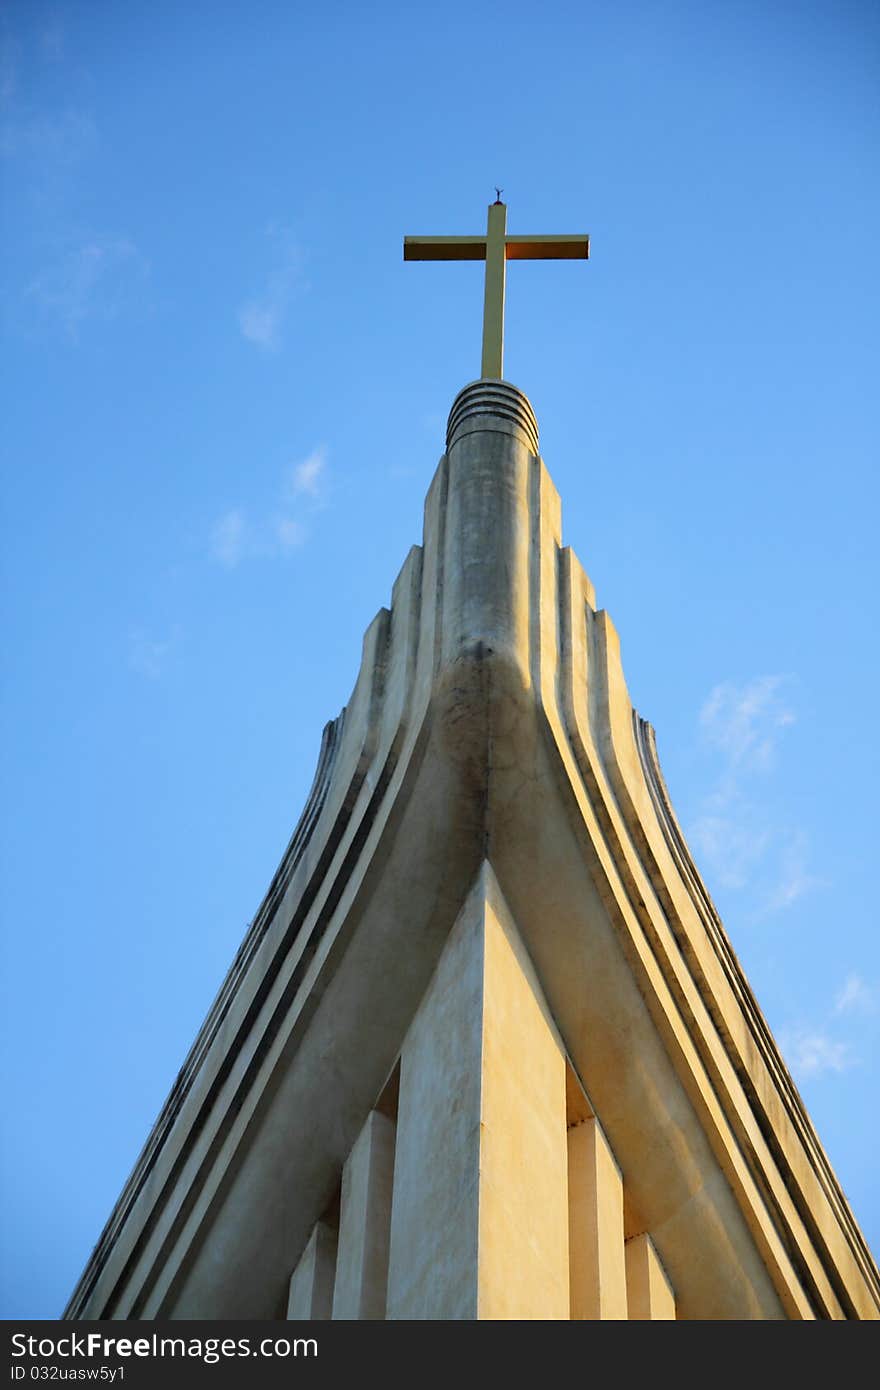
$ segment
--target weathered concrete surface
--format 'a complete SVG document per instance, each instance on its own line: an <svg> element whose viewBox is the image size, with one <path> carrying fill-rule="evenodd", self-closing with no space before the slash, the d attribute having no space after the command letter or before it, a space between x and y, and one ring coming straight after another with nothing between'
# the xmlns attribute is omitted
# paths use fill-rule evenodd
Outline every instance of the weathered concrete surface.
<svg viewBox="0 0 880 1390"><path fill-rule="evenodd" d="M564 1052L530 964L489 865L484 865L452 932L429 989L403 1045L387 1316L404 1319L568 1319L568 1254Z"/></svg>
<svg viewBox="0 0 880 1390"><path fill-rule="evenodd" d="M480 1180L479 1319L569 1319L569 1278L565 1052L529 957L488 862L482 872L486 903Z"/></svg>
<svg viewBox="0 0 880 1390"><path fill-rule="evenodd" d="M568 1133L569 1229L571 1279L570 1314L571 1320L628 1320L627 1283L624 1250L624 1210L622 1177L597 1120L592 1118L569 1128Z"/></svg>
<svg viewBox="0 0 880 1390"><path fill-rule="evenodd" d="M632 1237L626 1242L625 1253L628 1314L629 1320L676 1320L676 1313L674 1294L660 1262L650 1237L646 1232Z"/></svg>
<svg viewBox="0 0 880 1390"><path fill-rule="evenodd" d="M395 1144L395 1125L385 1115L372 1111L344 1166L342 1181L340 1218L332 1312L333 1320L383 1320L385 1316Z"/></svg>
<svg viewBox="0 0 880 1390"><path fill-rule="evenodd" d="M402 1045L387 1314L390 1319L474 1319L478 1314L479 1178L484 970L484 898L480 881L474 885L451 932L428 990Z"/></svg>
<svg viewBox="0 0 880 1390"><path fill-rule="evenodd" d="M880 1277L687 851L664 790L649 729L633 716L615 632L574 555L562 547L559 498L535 449L535 430L526 399L507 383L476 384L458 397L448 444L426 501L423 546L410 552L392 594L366 635L361 671L343 719L327 729L314 789L276 878L68 1308L69 1317L283 1317L290 1274L338 1187L347 1157L393 1066L482 862L490 862L562 1041L623 1173L631 1236L649 1230L683 1318L876 1318L880 1312Z"/></svg>
<svg viewBox="0 0 880 1390"><path fill-rule="evenodd" d="M287 1319L295 1321L308 1320L327 1320L331 1319L335 1278L338 1231L324 1222L318 1221L315 1226L305 1250L291 1278L288 1298Z"/></svg>

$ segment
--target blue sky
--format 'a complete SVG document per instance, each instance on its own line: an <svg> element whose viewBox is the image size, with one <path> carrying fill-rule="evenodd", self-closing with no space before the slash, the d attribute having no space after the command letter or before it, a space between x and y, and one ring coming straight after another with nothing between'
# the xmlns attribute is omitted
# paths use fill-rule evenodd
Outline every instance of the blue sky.
<svg viewBox="0 0 880 1390"><path fill-rule="evenodd" d="M510 266L505 373L535 404L546 462L563 498L564 531L618 627L632 701L655 726L665 774L696 859L869 1243L880 1250L880 1197L876 1182L880 965L876 913L877 291L880 16L866 3L488 4L327 4L12 3L2 9L2 231L4 715L2 1317L59 1315L279 860L310 785L323 725L348 699L365 630L414 541L453 395L479 371L482 266L402 263L403 234L481 232L495 183L504 187L511 232L590 232L592 260Z"/></svg>

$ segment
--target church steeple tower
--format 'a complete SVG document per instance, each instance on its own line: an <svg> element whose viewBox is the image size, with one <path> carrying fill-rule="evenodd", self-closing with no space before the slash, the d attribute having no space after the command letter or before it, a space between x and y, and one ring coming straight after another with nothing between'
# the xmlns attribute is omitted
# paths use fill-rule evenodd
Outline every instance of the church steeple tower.
<svg viewBox="0 0 880 1390"><path fill-rule="evenodd" d="M422 544L412 548L364 640L362 663L348 706L325 730L313 789L274 879L66 1312L72 1318L846 1319L880 1317L880 1277L691 857L663 785L652 731L630 705L616 631L572 549L563 545L561 503L539 451L537 418L526 396L501 378L493 327L483 377L462 389L451 407L445 448L426 498ZM501 234L491 212L486 255Z"/></svg>

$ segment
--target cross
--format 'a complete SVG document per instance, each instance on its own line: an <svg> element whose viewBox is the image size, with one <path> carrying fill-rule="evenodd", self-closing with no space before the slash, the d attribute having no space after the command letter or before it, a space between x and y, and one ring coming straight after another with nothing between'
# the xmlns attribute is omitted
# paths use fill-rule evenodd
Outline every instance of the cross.
<svg viewBox="0 0 880 1390"><path fill-rule="evenodd" d="M498 199L488 207L487 231L485 236L408 236L404 238L404 260L486 260L481 378L501 379L503 374L503 346L506 261L520 259L587 259L589 255L589 237L585 235L552 235L506 236L506 206L500 199L500 189Z"/></svg>

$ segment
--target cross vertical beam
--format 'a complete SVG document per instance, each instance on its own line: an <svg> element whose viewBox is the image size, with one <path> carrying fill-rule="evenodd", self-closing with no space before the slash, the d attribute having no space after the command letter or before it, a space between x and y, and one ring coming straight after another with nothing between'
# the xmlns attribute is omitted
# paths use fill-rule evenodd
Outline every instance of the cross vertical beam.
<svg viewBox="0 0 880 1390"><path fill-rule="evenodd" d="M488 207L481 372L481 378L503 379L503 353L504 315L506 284L506 205L498 201Z"/></svg>

